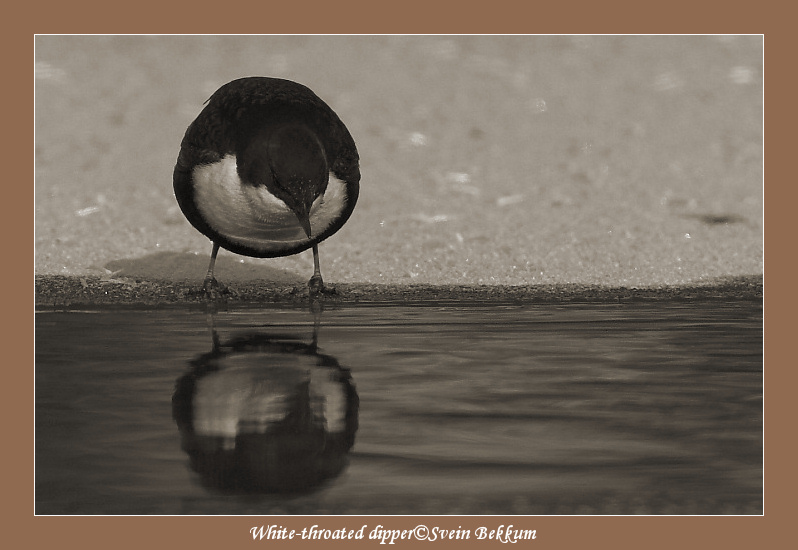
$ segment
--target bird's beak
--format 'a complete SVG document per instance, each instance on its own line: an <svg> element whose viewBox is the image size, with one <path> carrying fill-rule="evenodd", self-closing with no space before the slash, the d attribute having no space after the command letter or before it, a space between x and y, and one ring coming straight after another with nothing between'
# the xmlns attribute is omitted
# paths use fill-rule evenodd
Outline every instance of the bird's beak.
<svg viewBox="0 0 798 550"><path fill-rule="evenodd" d="M309 239L312 235L310 220L309 217L309 213L302 213L297 215L298 219L301 226Z"/></svg>

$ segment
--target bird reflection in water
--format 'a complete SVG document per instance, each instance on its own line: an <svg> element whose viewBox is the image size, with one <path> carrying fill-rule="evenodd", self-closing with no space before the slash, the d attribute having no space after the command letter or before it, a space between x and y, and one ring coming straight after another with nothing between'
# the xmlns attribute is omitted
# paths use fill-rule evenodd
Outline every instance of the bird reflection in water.
<svg viewBox="0 0 798 550"><path fill-rule="evenodd" d="M319 322L317 314L311 343L304 343L300 334L277 334L255 331L221 342L211 316L212 350L190 361L190 371L178 379L173 397L173 417L180 431L182 448L189 456L191 468L198 473L204 486L227 493L254 494L297 494L313 492L338 475L346 468L358 425L358 396L348 369L342 368L334 357L319 352L317 341Z"/></svg>

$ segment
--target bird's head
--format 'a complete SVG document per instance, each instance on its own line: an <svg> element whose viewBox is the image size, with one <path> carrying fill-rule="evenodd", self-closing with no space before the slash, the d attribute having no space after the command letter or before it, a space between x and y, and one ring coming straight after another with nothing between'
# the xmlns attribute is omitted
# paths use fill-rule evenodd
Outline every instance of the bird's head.
<svg viewBox="0 0 798 550"><path fill-rule="evenodd" d="M313 131L304 125L284 125L273 130L270 134L252 142L245 154L246 162L244 168L246 180L256 185L265 185L269 192L284 202L296 215L305 233L311 238L310 210L315 200L325 192L329 177L329 169L323 145Z"/></svg>

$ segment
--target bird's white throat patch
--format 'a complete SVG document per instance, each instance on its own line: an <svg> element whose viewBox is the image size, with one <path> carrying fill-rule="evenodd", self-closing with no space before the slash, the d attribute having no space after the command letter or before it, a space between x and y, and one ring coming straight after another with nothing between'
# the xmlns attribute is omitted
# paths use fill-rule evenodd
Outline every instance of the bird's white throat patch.
<svg viewBox="0 0 798 550"><path fill-rule="evenodd" d="M242 183L236 169L236 156L228 155L216 163L197 166L193 173L195 203L202 216L211 227L232 241L265 252L295 247L309 241L296 216L281 199L274 196L263 186L256 187ZM340 215L346 205L346 184L331 173L325 193L316 199L311 208L310 217L312 235L318 235L328 228Z"/></svg>

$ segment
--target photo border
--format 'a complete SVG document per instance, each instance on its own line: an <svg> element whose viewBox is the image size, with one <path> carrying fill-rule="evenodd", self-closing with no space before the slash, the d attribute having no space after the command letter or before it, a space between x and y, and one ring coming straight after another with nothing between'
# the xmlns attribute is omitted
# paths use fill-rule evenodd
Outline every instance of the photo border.
<svg viewBox="0 0 798 550"><path fill-rule="evenodd" d="M592 516L386 516L124 517L34 516L34 459L33 422L14 422L18 410L33 411L33 337L18 320L10 319L13 346L6 392L5 422L10 428L6 456L11 457L7 473L19 470L33 475L9 475L10 488L5 497L7 508L15 508L6 522L13 537L39 547L140 548L181 544L194 548L235 548L253 544L304 548L317 546L321 541L252 541L251 527L274 524L298 530L315 524L329 530L381 525L391 529L411 529L418 525L470 529L512 524L517 529L536 529L536 540L520 543L543 548L722 548L779 547L790 538L785 525L788 511L785 461L793 456L780 434L795 417L786 392L794 387L785 341L795 322L789 314L790 300L766 300L765 368L766 468L765 514L761 516L638 517ZM539 34L650 34L714 33L764 34L769 73L768 102L768 142L773 153L793 145L794 135L787 132L782 107L792 106L781 96L793 89L775 66L793 67L782 26L787 15L760 3L746 10L681 2L653 5L636 2L585 3L513 8L509 2L472 7L465 3L406 2L389 6L371 2L300 4L275 6L265 1L256 7L195 2L172 7L147 1L123 6L94 2L31 4L21 29L5 37L22 46L32 43L34 34L220 34L327 34ZM768 250L780 250L782 240L793 240L794 227L781 227L788 214L778 210L792 204L785 189L795 187L793 174L780 165L780 154L770 154L767 172L771 180L764 202L768 217ZM11 83L30 77L30 62L7 45L11 71L6 80L7 105L26 104L35 94ZM11 109L6 135L12 138L11 159L28 158L21 149L33 141L33 126L25 109ZM11 299L11 314L26 320L30 307L22 293L11 290L18 284L24 288L29 279L11 268L6 289ZM14 177L24 163L16 162L4 188L12 192L5 205L25 204L24 184L27 174ZM792 265L780 266L782 254L771 254L769 295L782 292L782 279L792 272ZM6 260L33 256L28 242L9 238ZM18 207L7 219L5 228L34 227ZM463 548L493 546L500 543L474 540L426 543ZM342 548L378 543L367 540L338 542L323 541L325 547ZM424 544L399 540L396 545Z"/></svg>

